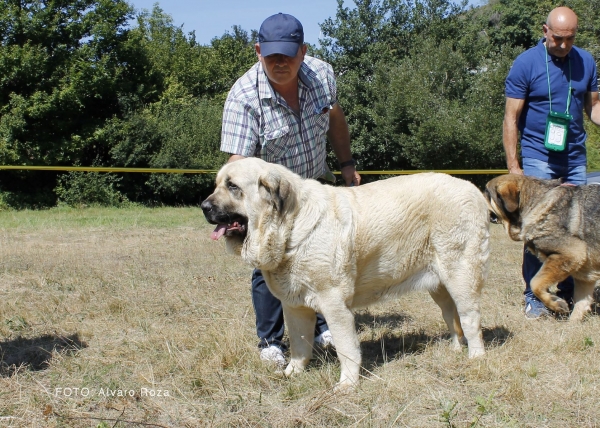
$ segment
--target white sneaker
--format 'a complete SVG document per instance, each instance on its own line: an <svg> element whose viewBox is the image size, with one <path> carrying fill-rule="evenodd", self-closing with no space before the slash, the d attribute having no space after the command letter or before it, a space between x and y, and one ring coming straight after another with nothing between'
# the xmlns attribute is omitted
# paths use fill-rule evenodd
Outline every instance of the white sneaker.
<svg viewBox="0 0 600 428"><path fill-rule="evenodd" d="M334 341L331 333L330 330L326 330L326 331L317 336L314 340L315 344L319 345L322 347L334 347Z"/></svg>
<svg viewBox="0 0 600 428"><path fill-rule="evenodd" d="M274 363L280 368L283 368L285 365L285 358L282 349L275 345L271 345L262 349L260 353L260 359L266 361Z"/></svg>

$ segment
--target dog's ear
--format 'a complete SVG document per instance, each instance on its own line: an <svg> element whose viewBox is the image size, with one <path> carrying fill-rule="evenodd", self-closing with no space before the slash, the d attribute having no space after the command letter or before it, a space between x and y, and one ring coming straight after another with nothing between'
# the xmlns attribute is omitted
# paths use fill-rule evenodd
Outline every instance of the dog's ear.
<svg viewBox="0 0 600 428"><path fill-rule="evenodd" d="M296 198L291 183L277 171L269 171L269 172L260 176L258 181L259 193L261 198L269 202L274 210L275 210L280 214L294 209L296 202Z"/></svg>
<svg viewBox="0 0 600 428"><path fill-rule="evenodd" d="M248 235L241 253L244 260L253 266L265 270L272 270L279 266L283 259L289 237L292 232L295 216L294 212L297 206L297 196L294 191L293 184L287 176L276 168L266 168L258 177L257 181L259 200L254 202L259 203L261 207L254 216L249 219Z"/></svg>
<svg viewBox="0 0 600 428"><path fill-rule="evenodd" d="M496 202L501 202L505 210L509 213L513 213L519 209L520 197L520 187L519 183L515 180L500 182L496 188L496 192L500 200Z"/></svg>

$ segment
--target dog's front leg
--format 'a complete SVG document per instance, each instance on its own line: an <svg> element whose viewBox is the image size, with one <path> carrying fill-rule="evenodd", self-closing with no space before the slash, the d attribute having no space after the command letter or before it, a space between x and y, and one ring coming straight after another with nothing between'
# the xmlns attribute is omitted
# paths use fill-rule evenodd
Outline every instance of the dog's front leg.
<svg viewBox="0 0 600 428"><path fill-rule="evenodd" d="M574 296L574 306L569 319L571 321L581 321L586 314L590 312L593 301L593 294L595 286L595 281L584 280L580 279L575 279Z"/></svg>
<svg viewBox="0 0 600 428"><path fill-rule="evenodd" d="M548 308L554 312L568 314L569 312L569 307L566 301L549 292L549 288L565 280L569 275L573 262L572 258L557 253L548 255L543 264L535 276L531 280L530 287L537 298Z"/></svg>
<svg viewBox="0 0 600 428"><path fill-rule="evenodd" d="M285 375L289 376L295 373L302 372L311 359L313 350L314 331L316 320L316 314L314 310L306 307L293 307L283 304L284 318L288 329L288 333L290 341L290 349L291 357L290 362L285 370Z"/></svg>
<svg viewBox="0 0 600 428"><path fill-rule="evenodd" d="M330 296L325 301L321 302L320 310L326 320L334 341L337 355L341 366L341 374L340 379L336 387L337 390L343 390L349 388L354 387L358 384L361 361L360 345L354 324L354 316L352 312L346 305L342 299L335 296Z"/></svg>
<svg viewBox="0 0 600 428"><path fill-rule="evenodd" d="M545 306L556 313L569 314L569 307L566 301L549 292L549 288L565 280L572 272L576 272L582 266L585 261L587 250L585 242L575 238L564 241L561 246L560 252L556 252L556 245L549 239L539 239L532 243L540 260L543 260L543 264L537 273L531 280L530 286L532 291ZM545 257L542 255L549 254Z"/></svg>

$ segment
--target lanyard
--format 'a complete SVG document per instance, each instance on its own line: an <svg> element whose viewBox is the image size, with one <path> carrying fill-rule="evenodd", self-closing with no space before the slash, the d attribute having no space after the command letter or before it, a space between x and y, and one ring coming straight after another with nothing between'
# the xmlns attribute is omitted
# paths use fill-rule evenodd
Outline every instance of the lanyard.
<svg viewBox="0 0 600 428"><path fill-rule="evenodd" d="M570 57L568 58L569 64L569 78L568 95L566 109L565 114L569 114L571 99L572 88L571 83L571 62ZM546 64L547 77L549 94L550 110L552 112L552 101L551 96L550 79L548 63L548 56L547 47L548 46L544 45L546 54L545 58Z"/></svg>

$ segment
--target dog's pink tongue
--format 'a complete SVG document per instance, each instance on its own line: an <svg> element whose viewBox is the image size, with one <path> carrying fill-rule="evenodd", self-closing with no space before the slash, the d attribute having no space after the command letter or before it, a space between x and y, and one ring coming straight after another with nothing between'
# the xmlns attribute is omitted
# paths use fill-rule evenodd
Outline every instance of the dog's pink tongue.
<svg viewBox="0 0 600 428"><path fill-rule="evenodd" d="M218 225L217 226L213 232L211 234L211 239L213 240L217 240L224 235L227 229L227 226L222 224Z"/></svg>

